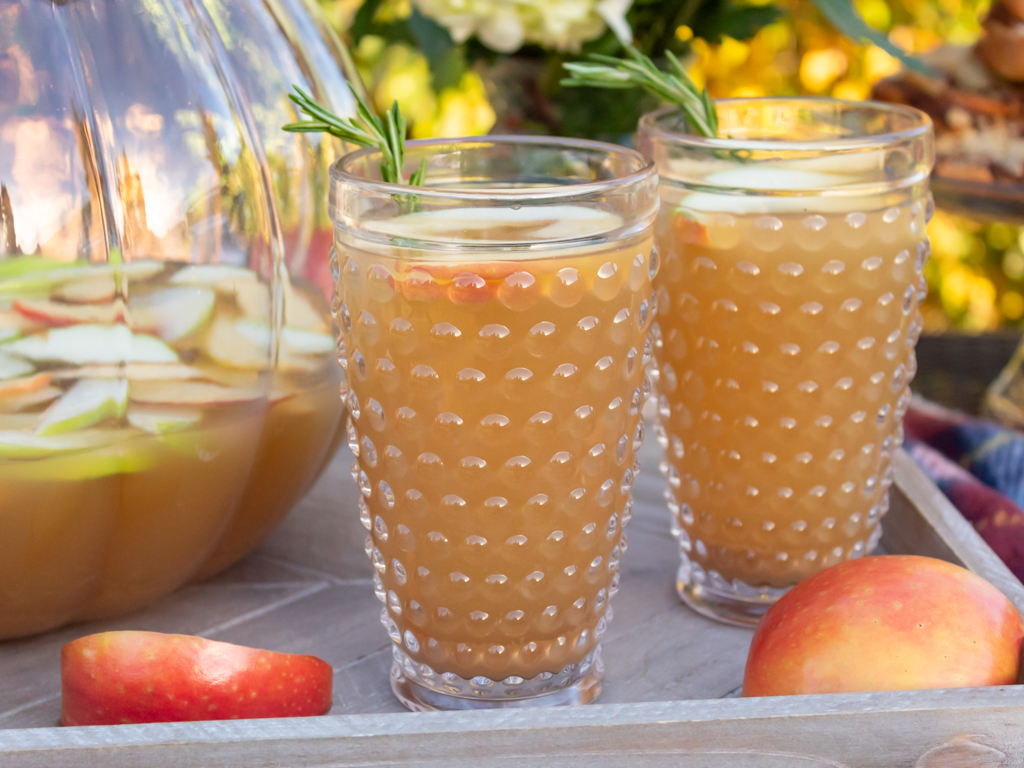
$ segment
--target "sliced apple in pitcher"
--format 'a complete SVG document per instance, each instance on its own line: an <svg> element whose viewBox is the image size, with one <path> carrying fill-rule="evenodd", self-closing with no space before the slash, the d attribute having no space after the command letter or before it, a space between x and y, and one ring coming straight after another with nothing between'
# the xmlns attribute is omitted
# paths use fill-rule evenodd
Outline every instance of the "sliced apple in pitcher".
<svg viewBox="0 0 1024 768"><path fill-rule="evenodd" d="M192 286L182 286L169 288L132 298L129 303L131 323L133 330L151 333L168 342L176 342L191 335L201 329L212 317L216 301L215 292L208 288Z"/></svg>
<svg viewBox="0 0 1024 768"><path fill-rule="evenodd" d="M108 379L117 378L126 378L131 381L168 380L183 380L209 378L201 369L179 363L130 363L126 365L106 364L95 364L55 370L51 372L54 380L76 380L86 378Z"/></svg>
<svg viewBox="0 0 1024 768"><path fill-rule="evenodd" d="M36 431L40 435L51 435L74 431L88 427L108 418L119 418L124 416L128 402L128 382L124 380L94 379L86 379L78 382L44 412Z"/></svg>
<svg viewBox="0 0 1024 768"><path fill-rule="evenodd" d="M301 290L295 287L289 279L284 285L284 302L285 326L305 331L320 332L329 330L325 314L317 310L311 298Z"/></svg>
<svg viewBox="0 0 1024 768"><path fill-rule="evenodd" d="M135 280L142 281L150 279L164 270L165 263L153 260L143 260L117 264L98 263L92 264L81 261L64 263L37 257L22 257L4 262L7 273L0 266L0 295L24 295L51 292L54 288L79 280L91 279L98 276L119 274L128 276ZM12 266L12 262L19 262L19 266Z"/></svg>
<svg viewBox="0 0 1024 768"><path fill-rule="evenodd" d="M106 274L70 282L59 286L54 290L52 297L68 303L77 304L99 304L112 302L115 297L116 291L115 281L113 275Z"/></svg>
<svg viewBox="0 0 1024 768"><path fill-rule="evenodd" d="M329 354L336 348L334 338L330 334L310 331L291 327L285 327L282 332L283 341L287 349L301 354L315 356Z"/></svg>
<svg viewBox="0 0 1024 768"><path fill-rule="evenodd" d="M233 292L238 282L257 281L258 277L256 273L244 267L222 264L201 264L186 266L174 274L170 281L172 284L183 285L209 286L225 292Z"/></svg>
<svg viewBox="0 0 1024 768"><path fill-rule="evenodd" d="M67 304L46 300L21 299L13 302L13 308L25 318L44 326L59 327L81 324L112 324L122 320L122 309L112 304L99 305L81 304Z"/></svg>
<svg viewBox="0 0 1024 768"><path fill-rule="evenodd" d="M123 437L122 430L101 430L97 429L54 435L41 435L36 433L21 431L0 431L0 458L27 459L48 457L58 454L91 449L110 444Z"/></svg>
<svg viewBox="0 0 1024 768"><path fill-rule="evenodd" d="M234 283L234 289L236 305L243 316L253 320L266 322L270 315L271 306L270 299L270 290L268 286L255 280L241 280Z"/></svg>
<svg viewBox="0 0 1024 768"><path fill-rule="evenodd" d="M34 389L18 394L11 394L7 396L0 397L0 413L15 414L36 409L53 401L63 395L63 390L54 386L45 386L38 389ZM33 427L39 418L39 413L34 413L30 415L33 420Z"/></svg>
<svg viewBox="0 0 1024 768"><path fill-rule="evenodd" d="M38 362L56 362L72 365L103 364L116 364L126 362L157 363L179 363L178 354L163 341L152 336L132 332L125 325L77 325L64 328L55 328L48 331L14 341L4 345L4 351Z"/></svg>
<svg viewBox="0 0 1024 768"><path fill-rule="evenodd" d="M148 433L160 435L183 430L195 425L201 421L203 415L201 411L194 409L138 405L133 404L129 408L127 414L127 420L133 426Z"/></svg>
<svg viewBox="0 0 1024 768"><path fill-rule="evenodd" d="M264 394L257 388L226 387L211 383L194 381L147 381L133 383L130 396L133 403L160 405L218 405L239 404L261 399Z"/></svg>
<svg viewBox="0 0 1024 768"><path fill-rule="evenodd" d="M50 384L51 376L49 373L37 373L37 374L7 379L0 381L0 399L27 394L45 388Z"/></svg>
<svg viewBox="0 0 1024 768"><path fill-rule="evenodd" d="M240 320L234 320L224 317L217 317L206 334L203 347L206 354L219 364L229 367L250 370L264 370L270 367L269 342L269 328L265 339L258 334L243 332L250 326L265 327L258 324Z"/></svg>
<svg viewBox="0 0 1024 768"><path fill-rule="evenodd" d="M15 379L35 372L35 367L26 360L0 352L0 382L10 379Z"/></svg>

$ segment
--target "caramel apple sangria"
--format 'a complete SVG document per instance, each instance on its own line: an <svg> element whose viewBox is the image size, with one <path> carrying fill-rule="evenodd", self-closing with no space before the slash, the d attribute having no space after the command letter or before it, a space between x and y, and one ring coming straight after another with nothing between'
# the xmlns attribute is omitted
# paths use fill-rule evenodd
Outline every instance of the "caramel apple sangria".
<svg viewBox="0 0 1024 768"><path fill-rule="evenodd" d="M407 150L413 168L426 157L426 187L398 186L376 182L380 153L367 150L348 156L333 168L332 193L338 284L336 307L348 393L348 444L357 457L353 469L382 622L393 644L392 687L400 700L414 710L585 703L598 695L602 679L601 644L617 588L643 425L640 409L650 387L646 375L657 259L652 227L658 204L654 166L630 150L590 142L548 139L490 138L413 144Z"/></svg>
<svg viewBox="0 0 1024 768"><path fill-rule="evenodd" d="M658 432L681 555L676 587L684 601L700 612L731 623L752 624L789 586L830 565L871 552L878 541L892 481L891 457L902 441L901 419L908 405L925 285L922 271L930 250L925 228L932 212L927 180L933 160L931 121L909 108L814 99L755 99L718 101L719 139L692 135L678 112L662 109L641 119L640 144L660 169L662 205L656 231L663 264L657 282Z"/></svg>
<svg viewBox="0 0 1024 768"><path fill-rule="evenodd" d="M64 262L31 256L0 259L0 637L26 635L74 620L107 616L139 607L201 573L223 569L254 547L310 486L342 435L338 369L328 305L314 287L293 283L286 273L271 282L246 267L147 260L113 263ZM281 322L274 321L274 287L280 292Z"/></svg>

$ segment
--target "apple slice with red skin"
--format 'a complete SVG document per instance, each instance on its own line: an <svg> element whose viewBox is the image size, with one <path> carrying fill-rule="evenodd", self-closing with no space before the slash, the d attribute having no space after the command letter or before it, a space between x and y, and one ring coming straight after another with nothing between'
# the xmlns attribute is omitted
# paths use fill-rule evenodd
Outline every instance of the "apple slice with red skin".
<svg viewBox="0 0 1024 768"><path fill-rule="evenodd" d="M326 714L331 708L333 672L329 664L313 656L278 653L189 636L136 631L118 631L87 636L64 645L61 655L62 699L61 723L66 726L314 716Z"/></svg>
<svg viewBox="0 0 1024 768"><path fill-rule="evenodd" d="M125 366L110 364L91 364L73 368L58 369L51 372L54 380L76 380L85 378L104 379L126 378L131 381L176 380L202 379L208 377L202 370L188 365L177 363L130 363Z"/></svg>
<svg viewBox="0 0 1024 768"><path fill-rule="evenodd" d="M51 374L43 372L31 375L8 379L0 381L0 399L5 399L11 397L20 396L40 390L48 386L51 380Z"/></svg>
<svg viewBox="0 0 1024 768"><path fill-rule="evenodd" d="M162 341L146 334L133 334L126 325L77 325L65 328L56 328L5 344L2 351L35 361L64 363L70 365L103 364L115 364L123 362L163 363L178 363L179 359L177 353Z"/></svg>
<svg viewBox="0 0 1024 768"><path fill-rule="evenodd" d="M0 396L0 413L11 414L29 410L50 403L63 395L63 390L53 386L46 386L19 394ZM39 419L39 413L32 414L33 428Z"/></svg>
<svg viewBox="0 0 1024 768"><path fill-rule="evenodd" d="M681 210L677 210L673 215L672 224L674 236L678 243L706 246L710 245L710 240L707 227L699 222L694 216Z"/></svg>
<svg viewBox="0 0 1024 768"><path fill-rule="evenodd" d="M111 304L98 305L86 304L66 304L45 300L22 299L13 301L12 307L28 320L50 327L62 327L80 324L108 325L121 321L122 309Z"/></svg>
<svg viewBox="0 0 1024 768"><path fill-rule="evenodd" d="M963 568L940 560L916 556L874 556L833 565L798 584L766 612L753 637L746 665L743 687L743 696L764 696L1012 685L1018 680L1024 624L1017 610L1005 595L985 580Z"/></svg>

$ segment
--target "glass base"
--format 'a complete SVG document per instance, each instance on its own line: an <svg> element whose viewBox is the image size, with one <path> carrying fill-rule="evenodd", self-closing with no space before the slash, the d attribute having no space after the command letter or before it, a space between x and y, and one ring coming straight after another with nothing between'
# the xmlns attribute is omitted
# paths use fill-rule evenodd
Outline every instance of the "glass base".
<svg viewBox="0 0 1024 768"><path fill-rule="evenodd" d="M771 606L787 592L788 588L753 587L737 580L729 582L713 571L706 571L684 555L676 578L676 589L682 601L693 610L704 616L729 625L744 627L754 627Z"/></svg>
<svg viewBox="0 0 1024 768"><path fill-rule="evenodd" d="M584 675L571 684L541 693L522 695L507 687L492 691L477 688L472 695L459 695L447 692L415 682L403 669L404 661L397 658L393 661L391 672L391 688L397 698L405 707L415 712L438 711L452 711L581 705L593 703L602 691L604 671L597 649L597 658Z"/></svg>

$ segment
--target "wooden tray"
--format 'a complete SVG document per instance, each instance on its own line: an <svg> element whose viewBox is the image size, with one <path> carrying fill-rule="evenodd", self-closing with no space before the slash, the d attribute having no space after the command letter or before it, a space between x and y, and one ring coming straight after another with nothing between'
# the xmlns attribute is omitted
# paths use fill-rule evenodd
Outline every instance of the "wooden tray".
<svg viewBox="0 0 1024 768"><path fill-rule="evenodd" d="M0 644L0 768L31 768L38 766L289 768L407 765L464 766L647 766L749 768L1003 766L1024 764L1024 687L745 699L737 698L751 632L706 620L681 606L671 585L678 558L656 469L657 447L652 439L641 453L646 470L635 487L636 505L614 618L603 645L608 679L600 704L582 708L423 714L404 713L389 690L390 643L380 625L362 544L365 534L353 509L357 492L348 474L349 456L341 452L315 490L257 553L215 580L185 588L144 611L127 618L69 628L27 640ZM319 718L59 729L59 647L76 636L108 628L131 628L192 633L284 651L318 654L335 668L335 704L331 716ZM920 553L966 565L999 587L1024 612L1024 589L937 489L902 452L895 458L896 480L882 544L887 551Z"/></svg>

